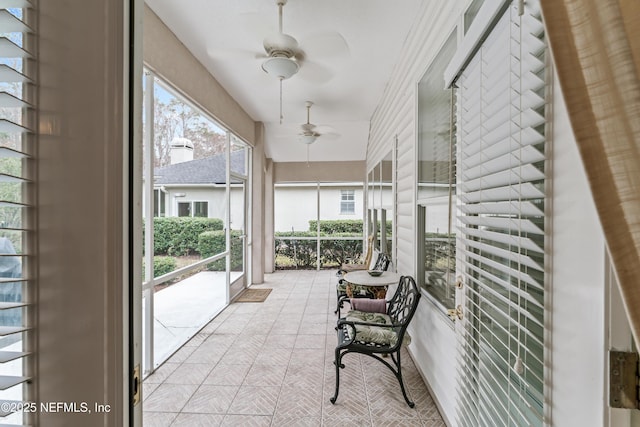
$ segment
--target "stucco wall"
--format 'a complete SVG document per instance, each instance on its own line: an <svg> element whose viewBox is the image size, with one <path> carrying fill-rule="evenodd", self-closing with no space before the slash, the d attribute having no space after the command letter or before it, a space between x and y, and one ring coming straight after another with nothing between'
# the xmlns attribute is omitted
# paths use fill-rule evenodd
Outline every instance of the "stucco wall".
<svg viewBox="0 0 640 427"><path fill-rule="evenodd" d="M365 162L361 161L345 161L343 162L311 162L307 164L306 162L274 162L274 183L291 182L353 182L362 181L365 174Z"/></svg>
<svg viewBox="0 0 640 427"><path fill-rule="evenodd" d="M166 216L178 216L178 203L183 202L208 202L208 218L218 218L224 220L226 215L226 191L224 187L166 187L166 204L167 209ZM231 229L237 230L242 228L242 223L244 219L244 205L242 188L236 187L232 187L230 190L231 210L230 208Z"/></svg>
<svg viewBox="0 0 640 427"><path fill-rule="evenodd" d="M168 81L195 103L208 112L222 124L253 145L255 140L255 126L253 120L190 52L149 7L145 4L144 11L143 57L145 65L153 71Z"/></svg>
<svg viewBox="0 0 640 427"><path fill-rule="evenodd" d="M299 231L309 231L309 220L314 220L318 217L317 206L317 194L316 185L311 186L302 186L288 187L278 186L275 191L275 216L275 231ZM363 219L363 195L362 187L322 187L320 195L320 218L324 220L336 220L343 219L348 220ZM355 212L351 214L340 214L341 192L343 190L354 190L355 202Z"/></svg>

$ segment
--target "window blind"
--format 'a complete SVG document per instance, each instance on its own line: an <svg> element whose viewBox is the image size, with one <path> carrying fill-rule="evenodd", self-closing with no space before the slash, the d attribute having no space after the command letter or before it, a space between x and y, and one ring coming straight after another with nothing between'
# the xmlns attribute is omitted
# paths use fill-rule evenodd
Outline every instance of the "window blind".
<svg viewBox="0 0 640 427"><path fill-rule="evenodd" d="M0 411L0 424L21 424L31 422L21 412L13 413L11 409L19 409L18 403L29 400L30 393L24 384L31 379L29 336L30 330L28 318L30 304L31 277L27 272L27 260L32 256L33 240L32 211L30 203L33 199L32 169L33 159L31 153L34 136L33 126L35 122L33 100L33 91L35 76L34 56L32 50L33 31L29 23L33 15L32 4L26 0L5 0L0 3L0 402L11 402Z"/></svg>
<svg viewBox="0 0 640 427"><path fill-rule="evenodd" d="M458 358L458 421L460 426L538 426L543 424L544 320L544 255L545 239L544 216L545 184L545 125L544 32L537 0L527 0L523 16L518 15L517 1L508 6L497 20L457 78L458 115L458 199L460 231L457 246L457 261L465 283L465 318L459 332Z"/></svg>

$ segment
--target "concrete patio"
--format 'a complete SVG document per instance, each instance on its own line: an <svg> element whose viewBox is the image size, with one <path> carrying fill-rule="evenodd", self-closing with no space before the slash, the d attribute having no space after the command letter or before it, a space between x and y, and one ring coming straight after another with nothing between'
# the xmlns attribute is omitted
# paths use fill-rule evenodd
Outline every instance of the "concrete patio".
<svg viewBox="0 0 640 427"><path fill-rule="evenodd" d="M226 304L226 272L202 271L179 282L156 292L154 296L154 357L157 366L179 348L222 310ZM231 282L241 275L237 272L231 272Z"/></svg>

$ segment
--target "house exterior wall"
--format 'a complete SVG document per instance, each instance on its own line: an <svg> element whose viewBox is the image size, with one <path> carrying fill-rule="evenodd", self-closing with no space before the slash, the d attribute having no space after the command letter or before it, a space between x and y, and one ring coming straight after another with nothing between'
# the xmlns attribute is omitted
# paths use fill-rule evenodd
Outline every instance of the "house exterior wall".
<svg viewBox="0 0 640 427"><path fill-rule="evenodd" d="M277 186L274 193L275 216L275 231L309 231L309 220L315 220L318 216L317 206L318 202L316 185L298 186ZM363 220L363 193L362 186L342 186L337 188L331 187L321 187L320 198L320 219L325 220ZM355 210L353 214L340 214L341 190L353 190L355 198Z"/></svg>
<svg viewBox="0 0 640 427"><path fill-rule="evenodd" d="M166 207L166 217L174 217L178 216L178 203L183 202L208 202L208 218L218 218L224 220L226 215L226 191L224 187L165 187ZM231 210L231 229L241 229L242 223L244 212L244 205L242 188L232 186L230 190Z"/></svg>
<svg viewBox="0 0 640 427"><path fill-rule="evenodd" d="M365 175L365 161L342 161L338 162L274 162L274 183L297 182L357 182L362 180Z"/></svg>
<svg viewBox="0 0 640 427"><path fill-rule="evenodd" d="M397 138L396 169L396 180L397 204L394 208L396 212L396 235L397 255L396 264L398 273L416 275L416 205L415 198L417 177L415 160L417 156L416 140L417 124L417 83L459 20L466 2L445 2L431 0L425 1L402 51L384 95L372 118L367 158L367 171L372 168L391 150ZM412 342L410 349L418 366L430 387L445 419L453 426L455 418L456 367L455 363L456 339L452 323L435 304L425 297L420 304L410 327Z"/></svg>
<svg viewBox="0 0 640 427"><path fill-rule="evenodd" d="M565 111L560 88L555 84L550 118L552 143L550 150L548 204L549 235L546 325L548 332L545 354L547 375L545 397L550 425L563 426L603 426L607 399L605 376L606 359L605 329L604 240L582 165ZM417 18L386 91L372 119L367 158L367 170L372 169L397 142L396 205L397 271L402 274L417 274L416 258L417 106L417 83L455 26L461 23L461 15L469 2L444 2L432 0L424 2L422 12ZM417 365L423 374L448 424L456 425L457 358L456 335L453 324L444 314L442 308L431 302L427 295L419 306L410 328L413 340L409 349Z"/></svg>

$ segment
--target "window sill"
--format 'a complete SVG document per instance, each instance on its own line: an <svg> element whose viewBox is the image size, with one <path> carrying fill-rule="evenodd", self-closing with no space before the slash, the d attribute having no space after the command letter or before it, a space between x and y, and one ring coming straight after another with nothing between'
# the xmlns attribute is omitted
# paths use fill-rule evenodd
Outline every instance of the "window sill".
<svg viewBox="0 0 640 427"><path fill-rule="evenodd" d="M425 300L426 300L436 308L435 312L439 314L447 322L444 322L454 330L454 321L446 314L448 309L447 307L428 292L425 289L421 288L420 291Z"/></svg>

